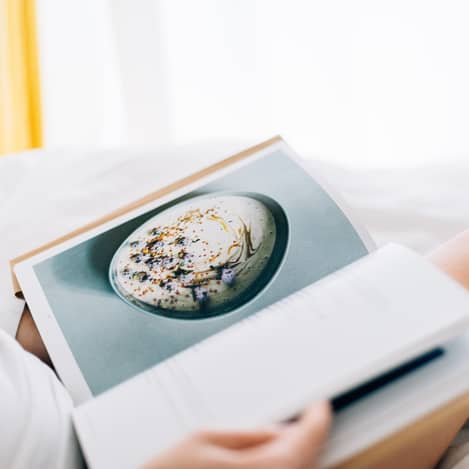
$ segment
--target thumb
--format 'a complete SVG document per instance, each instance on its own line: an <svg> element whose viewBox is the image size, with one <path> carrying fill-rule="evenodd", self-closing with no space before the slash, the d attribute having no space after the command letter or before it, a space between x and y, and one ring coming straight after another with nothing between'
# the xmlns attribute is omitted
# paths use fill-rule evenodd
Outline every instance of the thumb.
<svg viewBox="0 0 469 469"><path fill-rule="evenodd" d="M278 436L278 431L274 428L266 428L250 431L215 431L201 432L201 439L210 444L228 449L238 450L242 449L246 449L267 443Z"/></svg>
<svg viewBox="0 0 469 469"><path fill-rule="evenodd" d="M296 423L292 425L293 438L296 449L304 461L313 461L317 456L322 448L328 434L331 423L331 410L328 402L321 402L312 405L308 408Z"/></svg>

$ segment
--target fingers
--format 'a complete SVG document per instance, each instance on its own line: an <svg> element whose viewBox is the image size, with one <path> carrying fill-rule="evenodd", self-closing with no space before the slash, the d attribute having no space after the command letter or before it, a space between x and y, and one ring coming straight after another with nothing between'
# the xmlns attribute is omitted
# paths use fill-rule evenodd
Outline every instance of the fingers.
<svg viewBox="0 0 469 469"><path fill-rule="evenodd" d="M315 466L318 454L324 442L329 428L331 417L329 405L325 403L320 403L312 406L296 421L288 425L274 426L251 431L201 431L189 437L177 446L167 451L148 463L143 469L294 469L311 469Z"/></svg>
<svg viewBox="0 0 469 469"><path fill-rule="evenodd" d="M274 428L267 428L254 431L222 431L198 432L196 437L208 443L227 449L237 450L250 448L267 443L278 436L278 431Z"/></svg>
<svg viewBox="0 0 469 469"><path fill-rule="evenodd" d="M328 434L331 422L331 413L330 404L327 402L320 402L309 407L295 425L298 436L298 444L307 448L311 448L313 446L320 448L323 444Z"/></svg>
<svg viewBox="0 0 469 469"><path fill-rule="evenodd" d="M317 459L327 436L331 420L331 413L329 404L324 402L313 405L306 410L295 422L281 426L276 429L277 436L257 446L252 447L238 453L241 468L274 469L311 469L316 467Z"/></svg>
<svg viewBox="0 0 469 469"><path fill-rule="evenodd" d="M196 446L207 448L205 453L219 459L219 467L239 468L278 469L282 468L301 469L313 468L327 436L331 420L331 413L329 403L321 402L311 406L293 423L287 425L275 426L259 429L255 431L201 431L193 436Z"/></svg>
<svg viewBox="0 0 469 469"><path fill-rule="evenodd" d="M287 457L290 462L288 467L305 469L316 467L316 461L323 447L330 428L331 420L331 412L329 404L325 402L321 402L310 406L300 418L287 429L287 433L281 442L283 454Z"/></svg>

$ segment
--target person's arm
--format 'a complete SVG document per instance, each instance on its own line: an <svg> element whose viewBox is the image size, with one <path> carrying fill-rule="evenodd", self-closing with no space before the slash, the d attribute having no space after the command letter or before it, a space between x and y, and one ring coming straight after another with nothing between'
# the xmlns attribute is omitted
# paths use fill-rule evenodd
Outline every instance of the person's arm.
<svg viewBox="0 0 469 469"><path fill-rule="evenodd" d="M467 289L469 289L469 230L466 230L442 245L428 254L428 258L437 266L451 277L457 281Z"/></svg>

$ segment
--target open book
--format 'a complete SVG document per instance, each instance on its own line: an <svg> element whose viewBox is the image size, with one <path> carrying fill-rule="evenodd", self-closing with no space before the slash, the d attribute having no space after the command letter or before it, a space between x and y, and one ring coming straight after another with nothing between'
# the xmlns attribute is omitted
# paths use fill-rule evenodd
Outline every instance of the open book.
<svg viewBox="0 0 469 469"><path fill-rule="evenodd" d="M75 414L76 429L90 468L134 468L199 426L245 427L289 418L314 399L334 397L336 403L346 402L352 391L399 366L438 357L438 346L460 333L469 322L467 292L414 253L393 244L378 250L339 198L299 160L280 138L275 138L160 190L116 213L13 262L16 288L24 294L58 373L78 405ZM331 447L328 464L338 462Z"/></svg>

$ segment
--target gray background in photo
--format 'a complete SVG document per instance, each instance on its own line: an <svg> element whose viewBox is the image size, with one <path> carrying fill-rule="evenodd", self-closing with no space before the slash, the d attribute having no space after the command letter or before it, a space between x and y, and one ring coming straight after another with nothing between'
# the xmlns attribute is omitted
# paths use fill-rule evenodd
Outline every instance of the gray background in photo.
<svg viewBox="0 0 469 469"><path fill-rule="evenodd" d="M282 206L289 220L289 247L280 270L269 286L250 302L225 315L199 320L178 320L142 312L127 304L115 294L108 280L109 264L116 249L142 223L176 201L142 215L78 245L35 266L35 271L61 329L93 394L98 394L269 305L359 258L368 251L350 223L326 192L296 163L279 150L194 191L191 196L220 191L258 192L274 199Z"/></svg>

